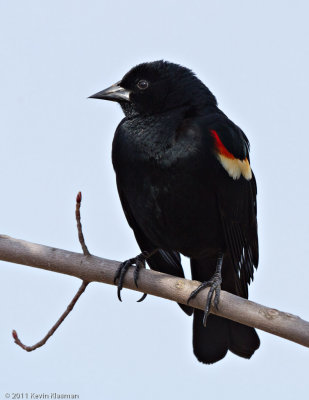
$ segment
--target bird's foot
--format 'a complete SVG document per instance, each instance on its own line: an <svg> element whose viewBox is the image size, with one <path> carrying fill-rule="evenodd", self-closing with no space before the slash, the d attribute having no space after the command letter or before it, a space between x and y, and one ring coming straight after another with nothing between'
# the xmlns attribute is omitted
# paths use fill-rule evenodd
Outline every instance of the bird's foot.
<svg viewBox="0 0 309 400"><path fill-rule="evenodd" d="M136 257L125 261L121 263L115 275L114 279L114 283L115 285L118 280L117 287L117 292L118 298L121 302L122 301L121 296L121 291L123 287L123 284L125 276L128 270L131 266L135 266L134 273L134 281L137 288L138 286L138 281L139 273L141 268L145 268L145 261L150 255L148 252L144 251ZM140 302L142 301L146 298L147 294L143 294L143 296L137 301Z"/></svg>
<svg viewBox="0 0 309 400"><path fill-rule="evenodd" d="M207 296L203 320L203 325L206 326L208 316L210 312L211 304L212 299L214 294L214 306L218 309L219 302L220 296L222 279L221 277L221 273L216 272L210 280L202 283L198 287L198 288L193 291L190 295L188 299L187 304L194 298L196 297L199 292L205 288L209 287L210 288Z"/></svg>
<svg viewBox="0 0 309 400"><path fill-rule="evenodd" d="M221 273L223 261L224 253L220 252L217 260L216 271L212 277L209 281L202 282L200 286L191 293L187 301L187 305L194 298L196 297L199 292L205 288L210 287L207 297L206 302L203 319L203 324L206 328L207 319L210 312L211 304L213 296L214 294L214 306L218 309L219 302L221 289L222 277Z"/></svg>
<svg viewBox="0 0 309 400"><path fill-rule="evenodd" d="M210 288L207 296L203 320L203 325L206 326L208 316L210 312L211 303L213 296L214 295L215 295L214 300L214 305L218 310L220 296L222 279L220 273L216 272L209 281L206 281L200 284L200 286L194 290L193 291L190 295L187 302L188 305L190 301L195 298L200 291L208 287Z"/></svg>

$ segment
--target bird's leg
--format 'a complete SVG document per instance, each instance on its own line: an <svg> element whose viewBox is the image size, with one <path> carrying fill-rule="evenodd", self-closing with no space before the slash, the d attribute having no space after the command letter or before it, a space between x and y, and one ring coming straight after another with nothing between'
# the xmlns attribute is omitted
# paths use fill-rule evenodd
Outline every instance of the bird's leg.
<svg viewBox="0 0 309 400"><path fill-rule="evenodd" d="M140 268L145 268L145 261L154 254L157 250L157 249L151 252L144 251L140 254L134 258L132 258L121 263L115 275L114 280L114 285L118 281L117 287L117 291L118 299L122 302L121 295L121 291L123 287L124 278L128 270L131 266L135 266L134 273L134 281L137 288L138 286L138 280ZM137 301L139 302L143 301L146 297L146 293Z"/></svg>
<svg viewBox="0 0 309 400"><path fill-rule="evenodd" d="M220 295L221 289L222 277L221 273L223 261L224 253L220 252L217 259L216 270L214 274L210 280L204 282L196 289L192 292L188 299L187 304L189 304L190 300L196 297L199 292L208 286L210 288L207 296L203 320L203 325L206 326L208 316L210 312L211 302L214 294L215 294L214 301L214 306L218 309Z"/></svg>

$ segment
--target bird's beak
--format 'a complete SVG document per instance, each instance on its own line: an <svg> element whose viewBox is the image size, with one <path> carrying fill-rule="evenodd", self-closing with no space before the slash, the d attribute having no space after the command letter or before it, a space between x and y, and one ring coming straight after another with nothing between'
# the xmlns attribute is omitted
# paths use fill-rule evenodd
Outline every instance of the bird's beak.
<svg viewBox="0 0 309 400"><path fill-rule="evenodd" d="M120 101L130 101L130 91L120 86L120 81L104 90L101 91L91 96L88 97L90 98L101 99L119 102Z"/></svg>

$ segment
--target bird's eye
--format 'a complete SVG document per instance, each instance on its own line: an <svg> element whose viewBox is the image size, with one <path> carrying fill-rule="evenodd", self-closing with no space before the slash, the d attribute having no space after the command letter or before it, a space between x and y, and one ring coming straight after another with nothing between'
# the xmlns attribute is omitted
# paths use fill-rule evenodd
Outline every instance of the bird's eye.
<svg viewBox="0 0 309 400"><path fill-rule="evenodd" d="M137 86L140 90L144 90L148 88L149 84L148 81L144 80L140 80L139 82L138 80Z"/></svg>

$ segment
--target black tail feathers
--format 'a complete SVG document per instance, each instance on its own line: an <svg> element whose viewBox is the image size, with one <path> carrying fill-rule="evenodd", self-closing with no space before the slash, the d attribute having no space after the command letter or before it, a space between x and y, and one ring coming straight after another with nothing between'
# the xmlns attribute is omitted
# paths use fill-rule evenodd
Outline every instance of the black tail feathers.
<svg viewBox="0 0 309 400"><path fill-rule="evenodd" d="M230 341L229 350L235 354L241 357L249 359L260 346L260 341L255 329L242 324L236 323L238 322L229 321L229 333Z"/></svg>
<svg viewBox="0 0 309 400"><path fill-rule="evenodd" d="M224 358L228 350L229 350L241 357L250 358L259 347L260 343L259 338L254 328L249 327L212 314L208 316L206 328L203 325L203 311L199 310L194 310L193 331L193 350L195 355L200 362L207 364L212 364Z"/></svg>
<svg viewBox="0 0 309 400"><path fill-rule="evenodd" d="M204 311L194 309L193 326L193 350L195 355L199 361L208 364L214 363L225 357L229 347L229 333L228 320L211 314L208 316L206 328L203 325L203 319Z"/></svg>

